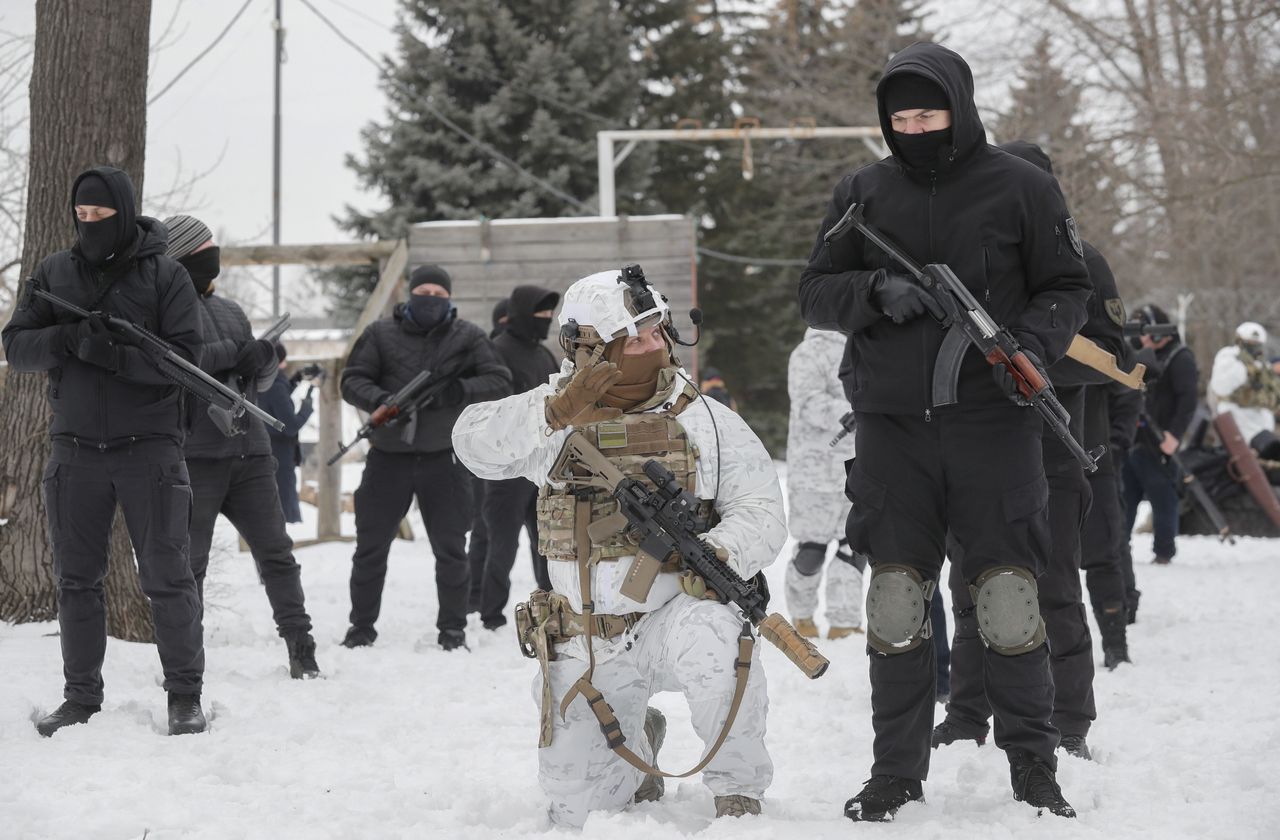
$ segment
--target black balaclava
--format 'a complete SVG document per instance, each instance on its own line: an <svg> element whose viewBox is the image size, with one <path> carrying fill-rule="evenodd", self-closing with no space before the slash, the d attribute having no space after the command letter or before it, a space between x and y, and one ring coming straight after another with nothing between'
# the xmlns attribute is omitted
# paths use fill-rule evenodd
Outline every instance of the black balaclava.
<svg viewBox="0 0 1280 840"><path fill-rule="evenodd" d="M529 342L539 342L545 340L549 333L552 319L548 317L536 317L534 313L545 310L553 310L559 302L559 294L548 289L529 285L515 287L509 300L508 309L508 331L514 336Z"/></svg>
<svg viewBox="0 0 1280 840"><path fill-rule="evenodd" d="M943 88L924 76L909 72L895 75L888 80L883 93L885 111L891 115L901 111L921 109L952 110ZM903 159L904 164L913 169L928 170L937 168L939 160L953 142L952 130L949 128L937 131L913 134L894 132L893 142Z"/></svg>
<svg viewBox="0 0 1280 840"><path fill-rule="evenodd" d="M80 174L73 187L72 210L77 232L76 250L90 264L99 268L111 268L116 257L126 252L137 236L133 186L126 173L112 167L99 167ZM83 222L76 218L74 209L76 205L89 205L112 208L118 211L109 218L94 222Z"/></svg>
<svg viewBox="0 0 1280 840"><path fill-rule="evenodd" d="M220 273L220 248L216 245L196 251L201 245L212 240L212 232L203 222L189 215L177 215L165 219L164 224L169 233L169 239L166 255L176 260L186 268L195 288L200 295L210 294L212 282Z"/></svg>
<svg viewBox="0 0 1280 840"><path fill-rule="evenodd" d="M422 330L429 331L443 323L453 310L453 304L450 298L432 295L417 295L411 294L406 305L406 313L410 320Z"/></svg>

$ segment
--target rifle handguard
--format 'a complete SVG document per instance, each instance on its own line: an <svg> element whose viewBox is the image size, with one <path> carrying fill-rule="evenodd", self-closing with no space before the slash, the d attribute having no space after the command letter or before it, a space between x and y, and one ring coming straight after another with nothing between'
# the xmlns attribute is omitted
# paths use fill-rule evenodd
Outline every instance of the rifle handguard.
<svg viewBox="0 0 1280 840"><path fill-rule="evenodd" d="M801 636L797 632L781 614L774 612L757 625L761 635L776 647L810 679L816 679L824 674L830 663L809 640Z"/></svg>

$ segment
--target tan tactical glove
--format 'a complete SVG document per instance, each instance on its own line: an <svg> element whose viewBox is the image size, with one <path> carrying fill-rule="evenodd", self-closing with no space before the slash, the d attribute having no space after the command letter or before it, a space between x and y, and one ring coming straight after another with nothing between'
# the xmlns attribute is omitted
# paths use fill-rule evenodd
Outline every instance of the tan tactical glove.
<svg viewBox="0 0 1280 840"><path fill-rule="evenodd" d="M618 418L622 415L621 409L596 406L598 401L621 376L619 368L613 363L601 361L593 365L579 368L564 389L546 400L545 417L550 427L555 430Z"/></svg>
<svg viewBox="0 0 1280 840"><path fill-rule="evenodd" d="M679 584L682 591L694 598L709 600L720 600L717 592L713 589L708 588L705 579L686 568L680 573ZM722 547L715 546L714 550L718 559L727 564L729 557L728 551Z"/></svg>

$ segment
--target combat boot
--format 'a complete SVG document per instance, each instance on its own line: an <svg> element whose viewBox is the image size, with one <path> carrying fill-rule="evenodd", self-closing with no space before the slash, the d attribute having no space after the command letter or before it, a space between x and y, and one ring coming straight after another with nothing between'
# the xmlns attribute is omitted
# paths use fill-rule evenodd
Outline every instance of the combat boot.
<svg viewBox="0 0 1280 840"><path fill-rule="evenodd" d="M854 821L890 821L901 806L911 801L924 801L921 781L889 775L874 775L865 783L862 791L846 802L843 815Z"/></svg>
<svg viewBox="0 0 1280 840"><path fill-rule="evenodd" d="M828 633L828 640L838 640L856 634L861 635L864 631L859 627L844 627L830 626Z"/></svg>
<svg viewBox="0 0 1280 840"><path fill-rule="evenodd" d="M1105 608L1096 613L1104 656L1104 666L1109 670L1113 670L1121 664L1131 662L1128 651L1125 608L1121 605L1109 610Z"/></svg>
<svg viewBox="0 0 1280 840"><path fill-rule="evenodd" d="M1047 809L1053 814L1067 818L1076 818L1076 813L1065 799L1056 780L1056 773L1050 763L1040 757L1022 750L1008 750L1010 765L1012 786L1016 800L1026 802L1041 811Z"/></svg>
<svg viewBox="0 0 1280 840"><path fill-rule="evenodd" d="M1069 755L1086 760L1093 760L1086 740L1086 736L1082 735L1062 735L1060 741L1059 747Z"/></svg>
<svg viewBox="0 0 1280 840"><path fill-rule="evenodd" d="M650 745L652 754L651 764L656 767L658 753L664 743L667 726L665 717L657 708L649 707L646 712L643 728L645 736ZM657 775L646 775L634 795L634 802L655 802L661 799L665 791L665 778Z"/></svg>
<svg viewBox="0 0 1280 840"><path fill-rule="evenodd" d="M61 728L68 726L85 723L95 714L101 710L101 706L97 704L91 705L68 700L62 703L58 708L41 719L36 725L37 730L42 737L50 737Z"/></svg>
<svg viewBox="0 0 1280 840"><path fill-rule="evenodd" d="M727 817L739 817L747 815L758 816L761 812L760 800L737 794L734 795L715 796L716 818Z"/></svg>
<svg viewBox="0 0 1280 840"><path fill-rule="evenodd" d="M987 738L987 731L970 731L948 718L934 728L931 738L931 746L935 749L941 746L967 740L973 741L979 746L985 745Z"/></svg>
<svg viewBox="0 0 1280 840"><path fill-rule="evenodd" d="M812 618L796 618L793 625L800 636L808 638L819 638L820 634Z"/></svg>
<svg viewBox="0 0 1280 840"><path fill-rule="evenodd" d="M345 647L353 649L360 647L372 646L378 635L376 630L370 626L359 626L353 625L348 630L341 644Z"/></svg>
<svg viewBox="0 0 1280 840"><path fill-rule="evenodd" d="M304 630L294 630L288 632L284 637L288 651L290 675L294 679L312 679L317 678L321 675L315 657L316 644L310 633Z"/></svg>
<svg viewBox="0 0 1280 840"><path fill-rule="evenodd" d="M204 732L207 727L206 719L201 708L199 694L182 694L171 691L168 696L168 735L194 734Z"/></svg>
<svg viewBox="0 0 1280 840"><path fill-rule="evenodd" d="M466 644L465 632L460 630L449 629L439 631L437 642L441 649L445 651L451 651L462 649L469 652L469 648Z"/></svg>

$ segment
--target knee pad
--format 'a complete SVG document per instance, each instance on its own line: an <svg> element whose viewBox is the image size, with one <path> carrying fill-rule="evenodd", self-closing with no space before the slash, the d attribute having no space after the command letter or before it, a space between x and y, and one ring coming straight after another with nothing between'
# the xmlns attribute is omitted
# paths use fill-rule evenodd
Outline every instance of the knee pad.
<svg viewBox="0 0 1280 840"><path fill-rule="evenodd" d="M842 539L838 542L835 558L847 564L855 569L860 573L864 573L867 563L867 556L857 552L850 548L846 539Z"/></svg>
<svg viewBox="0 0 1280 840"><path fill-rule="evenodd" d="M802 575L808 577L818 574L823 567L826 556L827 544L814 542L802 542L798 546L792 561L797 571Z"/></svg>
<svg viewBox="0 0 1280 840"><path fill-rule="evenodd" d="M1031 572L1023 567L1003 565L985 570L969 588L975 605L979 634L987 646L998 654L1012 656L1030 652L1045 642L1045 626L1040 613L1037 584Z"/></svg>
<svg viewBox="0 0 1280 840"><path fill-rule="evenodd" d="M928 611L937 581L925 581L916 569L903 565L882 563L873 567L870 580L866 611L868 643L878 652L889 655L905 653L914 649L933 635Z"/></svg>

